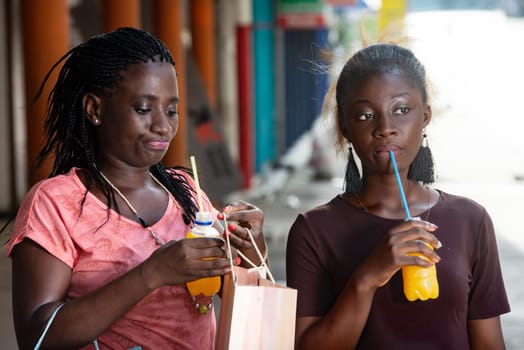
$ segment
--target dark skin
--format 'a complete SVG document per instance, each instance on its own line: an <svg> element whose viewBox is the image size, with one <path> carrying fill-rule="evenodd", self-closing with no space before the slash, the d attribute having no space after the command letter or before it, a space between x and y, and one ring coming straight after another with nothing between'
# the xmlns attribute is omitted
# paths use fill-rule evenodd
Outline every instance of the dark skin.
<svg viewBox="0 0 524 350"><path fill-rule="evenodd" d="M123 73L123 77L108 99L89 93L83 97L84 106L89 122L95 125L98 145L97 166L135 207L138 213L151 224L157 222L165 213L168 202L168 194L149 176L149 168L161 161L176 132L178 124L178 90L174 67L166 63L148 63L129 66ZM147 259L135 268L90 294L67 302L57 315L45 338L43 347L61 349L78 348L90 343L144 297L161 286L179 285L199 278L227 274L231 269L226 253L223 239L207 238L195 238L168 242L159 248ZM42 330L43 326L58 303L65 301L72 275L71 268L29 239L25 239L12 250L13 285L13 307L15 328L20 349L32 349ZM228 206L225 211L228 221L233 224L228 231L232 245L241 250L254 261L259 261L249 240L246 227L250 228L263 253L266 249L262 232L263 212L249 203L239 201ZM115 196L121 215L131 220L137 220L135 215L119 196ZM93 188L91 192L105 203L106 199L98 188ZM86 174L79 172L80 179L86 183ZM219 223L218 228L224 232Z"/></svg>
<svg viewBox="0 0 524 350"><path fill-rule="evenodd" d="M362 162L364 185L363 191L359 195L360 200L371 213L385 218L404 219L405 215L394 173L389 160L388 150L394 151L411 214L415 217L435 205L439 196L437 192L407 178L408 169L419 148L423 129L431 121L431 108L422 98L420 91L401 75L392 73L367 77L349 98L345 101L340 128L346 140L352 144ZM432 223L421 220L405 221L387 232L383 240L367 258L358 267L348 281L332 309L322 317L299 317L296 322L296 347L302 349L354 349L366 324L376 290L386 284L395 273L404 266L411 265L426 267L439 262L438 253L419 241L429 244L435 249L440 248L440 243L434 234L439 228ZM468 327L471 350L505 349L499 317L469 321ZM346 195L344 199L356 206L361 206L355 195ZM408 255L410 253L421 253L430 260Z"/></svg>

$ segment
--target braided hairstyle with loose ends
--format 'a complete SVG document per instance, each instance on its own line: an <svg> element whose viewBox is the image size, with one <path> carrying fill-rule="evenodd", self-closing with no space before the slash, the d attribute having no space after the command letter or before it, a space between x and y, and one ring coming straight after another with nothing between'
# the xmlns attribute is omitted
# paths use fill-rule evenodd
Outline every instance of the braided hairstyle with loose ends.
<svg viewBox="0 0 524 350"><path fill-rule="evenodd" d="M41 96L44 87L53 71L63 62L57 81L52 89L48 99L45 123L46 141L36 160L35 166L40 166L46 158L55 157L50 177L66 173L73 167L86 169L88 190L96 183L108 200L108 207L118 208L112 188L104 181L95 165L96 149L94 126L88 122L83 104L83 97L87 92L110 97L111 91L122 78L121 72L125 71L129 65L152 62L176 64L165 44L147 32L134 28L124 27L114 31L94 36L70 50L54 64L47 74L34 100ZM173 195L182 207L184 223L190 224L194 219L197 208L194 199L194 191L183 175L170 171L160 163L151 167L150 171ZM189 173L189 169L174 166L174 169L181 169ZM82 204L85 200L86 192Z"/></svg>

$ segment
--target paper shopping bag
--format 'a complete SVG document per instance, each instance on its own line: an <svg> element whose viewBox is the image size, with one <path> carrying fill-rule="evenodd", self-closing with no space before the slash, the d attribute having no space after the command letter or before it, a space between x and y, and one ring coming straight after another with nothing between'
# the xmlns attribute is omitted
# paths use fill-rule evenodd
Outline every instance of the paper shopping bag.
<svg viewBox="0 0 524 350"><path fill-rule="evenodd" d="M294 349L297 290L279 285L268 280L261 278L257 269L250 269L234 266L233 274L225 276L224 280L216 340L216 350L248 350L265 349L269 350ZM232 279L236 277L236 282Z"/></svg>

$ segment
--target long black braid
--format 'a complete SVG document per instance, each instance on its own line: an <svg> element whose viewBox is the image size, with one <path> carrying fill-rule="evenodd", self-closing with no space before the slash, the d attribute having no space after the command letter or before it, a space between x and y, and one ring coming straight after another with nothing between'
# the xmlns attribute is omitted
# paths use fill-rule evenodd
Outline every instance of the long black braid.
<svg viewBox="0 0 524 350"><path fill-rule="evenodd" d="M96 184L107 198L109 208L113 207L118 209L112 188L101 177L95 165L96 147L94 127L87 121L82 99L87 92L110 97L111 91L122 78L121 74L130 65L139 63L156 62L175 64L173 59L165 44L150 34L142 30L124 27L111 32L95 36L67 52L48 72L35 98L39 98L45 85L53 71L63 62L58 78L47 100L47 109L45 122L46 142L36 159L35 167L40 166L45 159L54 156L54 162L50 177L66 173L73 167L85 168L87 175L87 190ZM151 167L151 172L173 195L182 207L184 220L187 225L194 220L197 207L194 198L194 191L184 177L170 171L160 163ZM175 167L172 169L182 169L190 174L187 168Z"/></svg>

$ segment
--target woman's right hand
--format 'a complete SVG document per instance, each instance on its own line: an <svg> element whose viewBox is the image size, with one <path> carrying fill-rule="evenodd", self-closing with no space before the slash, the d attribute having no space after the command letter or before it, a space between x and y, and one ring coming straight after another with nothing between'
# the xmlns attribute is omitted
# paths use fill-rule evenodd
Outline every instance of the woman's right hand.
<svg viewBox="0 0 524 350"><path fill-rule="evenodd" d="M224 244L224 240L220 238L207 238L198 238L184 239L169 242L157 250L143 263L142 270L142 274L148 288L152 290L165 285L177 285L201 278L227 274L232 270L227 255Z"/></svg>
<svg viewBox="0 0 524 350"><path fill-rule="evenodd" d="M415 265L423 267L428 267L435 263L439 262L440 258L436 252L425 244L428 244L436 249L441 248L441 243L433 233L438 227L432 223L418 219L412 219L401 224L391 229L386 236L370 255L366 258L359 268L357 273L361 276L360 281L365 282L367 287L374 290L386 284L396 272L404 266L409 265ZM421 257L409 255L413 253L419 253L428 258L429 261Z"/></svg>

